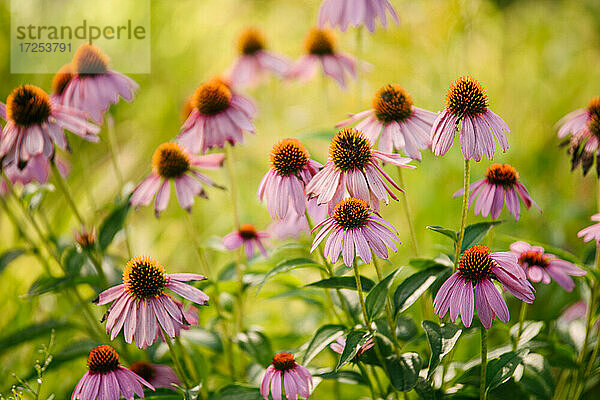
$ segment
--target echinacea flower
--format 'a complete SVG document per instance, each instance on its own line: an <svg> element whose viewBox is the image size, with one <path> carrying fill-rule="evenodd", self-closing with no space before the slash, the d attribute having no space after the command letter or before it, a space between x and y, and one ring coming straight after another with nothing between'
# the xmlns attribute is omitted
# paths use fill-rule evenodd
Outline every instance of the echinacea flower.
<svg viewBox="0 0 600 400"><path fill-rule="evenodd" d="M416 168L406 164L412 160L400 156L372 149L372 145L362 132L355 129L344 129L333 137L329 150L329 157L327 163L312 179L306 187L306 194L312 197L317 197L318 204L329 204L331 210L343 197L346 188L351 196L362 200L376 212L379 208L379 201L389 204L389 197L398 200L381 176L397 189L403 191L383 169L378 163L382 162L406 168Z"/></svg>
<svg viewBox="0 0 600 400"><path fill-rule="evenodd" d="M290 66L290 61L283 57L265 49L265 38L262 32L255 28L247 28L240 35L238 41L240 56L236 61L228 75L233 86L242 88L256 85L269 72L281 77L285 75Z"/></svg>
<svg viewBox="0 0 600 400"><path fill-rule="evenodd" d="M472 183L469 188L470 195L469 208L477 197L474 209L475 215L481 214L484 218L489 215L496 220L500 214L504 203L509 211L517 221L520 216L520 208L519 197L528 209L533 205L541 211L539 205L532 199L524 185L519 182L519 175L515 168L508 164L492 164L487 170L485 174L485 178ZM460 189L452 196L455 197L463 196L464 189Z"/></svg>
<svg viewBox="0 0 600 400"><path fill-rule="evenodd" d="M374 145L379 137L379 150L388 153L392 153L394 149L404 151L411 159L422 160L419 150L429 148L431 143L430 136L432 125L436 118L436 113L431 112L414 106L410 94L401 86L397 84L389 84L380 89L373 100L373 105L371 109L354 114L348 119L337 124L336 127L341 127L359 121L355 128L363 132L370 142Z"/></svg>
<svg viewBox="0 0 600 400"><path fill-rule="evenodd" d="M527 277L531 282L549 284L552 278L562 287L570 293L576 285L570 276L583 276L587 272L567 261L563 260L552 254L546 253L543 247L537 246L533 246L523 241L518 241L511 244L510 248L513 254L517 256L519 265L525 270Z"/></svg>
<svg viewBox="0 0 600 400"><path fill-rule="evenodd" d="M42 155L49 160L54 154L54 143L63 149L67 147L67 141L64 134L65 129L87 140L94 142L98 142L99 127L88 122L84 113L57 103L40 88L33 85L25 84L14 89L8 97L6 107L6 115L7 123L0 139L0 156L3 156L3 166L14 162L23 165L36 156Z"/></svg>
<svg viewBox="0 0 600 400"><path fill-rule="evenodd" d="M284 218L274 220L269 226L268 231L275 237L280 239L293 238L297 238L302 234L306 234L310 235L310 230L308 217L312 220L313 224L318 224L328 217L328 209L327 205L317 205L317 198L307 199L307 203L306 207L307 213L299 214L292 212L287 213Z"/></svg>
<svg viewBox="0 0 600 400"><path fill-rule="evenodd" d="M377 18L383 27L387 27L387 20L386 11L388 12L396 24L400 24L400 21L394 9L388 0L324 0L319 10L318 23L319 27L323 28L328 23L333 27L339 26L342 32L346 31L349 25L355 27L366 26L370 33L374 32Z"/></svg>
<svg viewBox="0 0 600 400"><path fill-rule="evenodd" d="M194 196L207 197L202 184L218 187L210 178L199 172L198 168L207 169L215 169L222 165L225 155L221 153L198 156L194 156L182 145L172 142L159 145L152 158L152 171L134 190L129 202L135 206L148 205L155 196L154 208L157 218L167 206L169 201L171 188L170 181L174 182L177 198L181 207L189 212L194 203Z"/></svg>
<svg viewBox="0 0 600 400"><path fill-rule="evenodd" d="M496 280L517 298L527 303L533 303L535 290L528 281L522 268L518 265L516 256L509 252L497 252L491 253L487 247L480 245L475 245L463 252L458 261L456 270L441 286L434 300L434 311L441 319L449 310L451 322L455 322L460 312L464 326L469 328L472 322L474 306L475 305L480 321L485 328L489 329L496 315L502 322L508 322L510 317L507 305L492 280Z"/></svg>
<svg viewBox="0 0 600 400"><path fill-rule="evenodd" d="M270 155L271 167L261 180L258 188L257 195L260 201L266 200L269 213L273 219L286 217L290 211L298 215L304 215L306 207L305 187L321 167L320 163L312 160L307 150L298 139L283 139L274 145Z"/></svg>
<svg viewBox="0 0 600 400"><path fill-rule="evenodd" d="M70 63L62 66L56 73L53 77L51 84L52 92L51 97L58 103L62 103L63 98L62 96L67 86L70 82L74 76L72 67Z"/></svg>
<svg viewBox="0 0 600 400"><path fill-rule="evenodd" d="M134 94L140 86L130 78L109 68L109 58L96 46L85 42L76 51L71 62L72 76L61 95L61 104L83 111L95 122L99 124L103 121L104 114L112 104L118 103L120 97L129 102L133 100Z"/></svg>
<svg viewBox="0 0 600 400"><path fill-rule="evenodd" d="M167 365L154 364L144 361L136 361L129 366L129 369L148 382L156 388L166 388L175 390L172 384L181 385L181 383L173 369Z"/></svg>
<svg viewBox="0 0 600 400"><path fill-rule="evenodd" d="M142 384L152 390L155 390L151 384L131 370L121 366L119 362L120 358L117 352L110 345L101 345L91 350L88 359L88 370L78 382L72 394L71 400L103 400L124 398L128 400L133 400L136 394L139 398L144 398L144 390Z"/></svg>
<svg viewBox="0 0 600 400"><path fill-rule="evenodd" d="M215 78L204 83L197 88L191 100L192 110L186 121L182 125L178 140L194 153L204 152L214 147L223 148L228 141L232 145L243 142L243 132L254 133L255 129L252 120L257 111L255 106L248 98L237 93L222 79Z"/></svg>
<svg viewBox="0 0 600 400"><path fill-rule="evenodd" d="M484 153L491 160L495 151L495 145L494 136L497 140L505 153L508 148L508 141L505 134L511 132L505 121L488 108L488 100L486 92L479 82L469 76L458 78L450 87L446 96L446 107L438 116L432 127L432 151L437 156L444 155L449 149L453 142L457 125L460 121L460 141L463 156L465 160L481 161Z"/></svg>
<svg viewBox="0 0 600 400"><path fill-rule="evenodd" d="M578 232L577 237L583 237L584 242L587 242L593 239L596 241L596 245L600 247L600 223L595 224L585 228ZM592 221L600 222L600 213L598 213L591 216Z"/></svg>
<svg viewBox="0 0 600 400"><path fill-rule="evenodd" d="M49 162L44 156L40 154L30 159L28 163L21 168L19 168L19 163L12 163L3 167L2 169L4 174L10 181L12 185L18 184L26 185L32 182L43 184L47 183L50 169ZM6 181L1 180L0 185L0 195L7 194L9 189Z"/></svg>
<svg viewBox="0 0 600 400"><path fill-rule="evenodd" d="M260 392L264 399L268 400L269 392L274 400L282 400L282 394L281 385L282 379L287 400L296 400L300 396L305 398L309 398L313 383L312 376L308 370L303 366L295 362L293 354L283 352L276 354L273 358L273 363L267 368L261 383Z"/></svg>
<svg viewBox="0 0 600 400"><path fill-rule="evenodd" d="M222 242L224 247L230 250L234 250L242 246L243 246L247 258L252 258L254 255L254 247L257 247L262 255L266 257L267 253L262 241L270 236L267 232L258 231L252 224L242 224L237 231L235 231L224 236Z"/></svg>
<svg viewBox="0 0 600 400"><path fill-rule="evenodd" d="M582 108L574 111L568 114L556 123L559 138L564 138L571 134L573 134L568 142L569 146L569 152L572 156L572 171L581 164L584 176L585 176L593 164L596 157L600 152L600 97L594 97L589 102L587 108ZM596 167L598 175L600 175L600 163L596 162Z"/></svg>
<svg viewBox="0 0 600 400"><path fill-rule="evenodd" d="M132 343L133 338L139 348L145 348L153 344L161 331L165 333L172 338L180 335L180 330L189 324L184 315L183 307L175 302L173 298L164 291L168 288L175 293L199 305L208 305L209 298L203 291L182 282L191 281L199 281L208 279L202 275L187 273L167 274L163 266L157 261L151 257L140 256L130 259L123 270L123 283L104 291L94 300L95 304L102 305L114 301L104 317L106 321L106 330L111 333L111 341L115 338L123 328L126 343Z"/></svg>
<svg viewBox="0 0 600 400"><path fill-rule="evenodd" d="M357 70L359 61L354 57L348 54L337 51L334 32L328 29L321 29L313 28L308 34L305 40L305 45L307 54L301 57L288 71L288 77L303 80L308 80L316 73L319 66L320 65L324 74L336 80L342 88L346 88L347 84L347 73L355 78L357 75Z"/></svg>
<svg viewBox="0 0 600 400"><path fill-rule="evenodd" d="M335 352L339 354L343 354L344 349L346 345L346 338L341 336L336 339L337 340L328 346ZM369 338L364 344L360 346L354 358L356 360L363 354L367 351L374 346L374 342L373 338Z"/></svg>
<svg viewBox="0 0 600 400"><path fill-rule="evenodd" d="M89 227L82 225L79 230L74 231L74 235L75 241L85 250L89 250L94 248L96 241L96 230L93 226Z"/></svg>
<svg viewBox="0 0 600 400"><path fill-rule="evenodd" d="M370 264L372 250L379 258L388 259L388 247L396 252L395 241L400 243L397 233L392 225L368 208L362 200L354 198L349 198L338 203L330 216L314 228L313 232L321 227L313 242L311 252L315 250L322 241L329 235L324 247L324 256L334 263L338 260L341 251L343 260L346 266L352 267L355 257L355 252L366 264Z"/></svg>

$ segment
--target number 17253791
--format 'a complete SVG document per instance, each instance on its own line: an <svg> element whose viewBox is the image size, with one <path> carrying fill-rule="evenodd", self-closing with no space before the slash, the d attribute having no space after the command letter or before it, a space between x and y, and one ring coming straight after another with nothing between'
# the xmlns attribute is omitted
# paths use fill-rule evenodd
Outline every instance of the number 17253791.
<svg viewBox="0 0 600 400"><path fill-rule="evenodd" d="M53 53L60 52L62 53L67 52L71 52L71 43L57 42L24 42L19 44L19 48L22 53Z"/></svg>

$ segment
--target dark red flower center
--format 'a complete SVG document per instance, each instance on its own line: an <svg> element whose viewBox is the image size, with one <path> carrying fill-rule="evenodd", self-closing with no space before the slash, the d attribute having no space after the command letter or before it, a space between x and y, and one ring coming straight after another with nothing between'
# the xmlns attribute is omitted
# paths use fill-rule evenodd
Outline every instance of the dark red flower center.
<svg viewBox="0 0 600 400"><path fill-rule="evenodd" d="M523 252L518 259L518 263L521 265L527 264L529 266L535 265L544 268L548 265L549 261L547 255L541 252L537 251L529 250L530 251Z"/></svg>
<svg viewBox="0 0 600 400"><path fill-rule="evenodd" d="M257 238L257 231L255 227L253 225L249 224L241 224L238 231L241 237L246 240L249 240Z"/></svg>
<svg viewBox="0 0 600 400"><path fill-rule="evenodd" d="M489 255L490 253L488 247L481 245L475 245L466 250L460 257L458 263L458 270L461 276L466 280L476 283L482 280L493 276L492 269L497 264Z"/></svg>
<svg viewBox="0 0 600 400"><path fill-rule="evenodd" d="M97 47L88 43L84 43L78 48L73 57L72 64L73 70L80 76L93 76L106 73L108 70L109 58Z"/></svg>
<svg viewBox="0 0 600 400"><path fill-rule="evenodd" d="M346 230L365 226L367 224L369 215L369 210L365 203L362 200L354 198L349 198L338 203L333 212L333 218L337 224Z"/></svg>
<svg viewBox="0 0 600 400"><path fill-rule="evenodd" d="M62 66L54 76L51 85L53 93L57 95L62 95L66 87L73 77L72 68L70 64L65 64L67 65Z"/></svg>
<svg viewBox="0 0 600 400"><path fill-rule="evenodd" d="M154 171L159 175L167 179L176 178L181 176L190 169L190 158L188 153L179 143L169 142L160 145L155 151L152 158L152 163Z"/></svg>
<svg viewBox="0 0 600 400"><path fill-rule="evenodd" d="M294 358L294 357L291 353L283 352L276 354L273 358L273 364L274 368L280 371L285 371L294 369L296 364Z"/></svg>
<svg viewBox="0 0 600 400"><path fill-rule="evenodd" d="M488 105L488 101L486 92L479 82L472 78L467 76L458 78L450 87L446 96L446 107L452 114L461 116L461 117L465 115L474 116L481 114L485 111Z"/></svg>
<svg viewBox="0 0 600 400"><path fill-rule="evenodd" d="M96 239L96 232L94 228L87 229L86 227L82 227L80 231L75 232L75 240L82 248L86 249L90 249L94 246Z"/></svg>
<svg viewBox="0 0 600 400"><path fill-rule="evenodd" d="M326 29L320 29L314 28L310 30L305 39L305 46L308 53L314 55L320 56L329 55L333 55L335 51L335 36L332 30Z"/></svg>
<svg viewBox="0 0 600 400"><path fill-rule="evenodd" d="M263 33L259 30L255 28L248 28L240 34L238 41L238 45L240 53L247 55L253 55L257 52L265 48L265 39Z"/></svg>
<svg viewBox="0 0 600 400"><path fill-rule="evenodd" d="M371 159L372 155L371 145L368 139L359 131L355 129L344 129L337 134L332 140L329 151L329 155L335 166L342 171L351 171L357 169L362 170Z"/></svg>
<svg viewBox="0 0 600 400"><path fill-rule="evenodd" d="M123 272L123 282L128 292L134 297L138 299L145 299L159 297L163 292L164 288L167 283L167 277L163 266L153 258L144 256L137 256L128 261Z"/></svg>
<svg viewBox="0 0 600 400"><path fill-rule="evenodd" d="M18 125L24 127L41 124L47 121L50 116L52 111L50 97L40 88L33 85L25 84L14 89L7 98L6 110L8 118Z"/></svg>
<svg viewBox="0 0 600 400"><path fill-rule="evenodd" d="M117 370L119 366L119 355L110 345L102 345L92 349L89 355L87 364L90 372L93 374L101 373L100 374L111 372Z"/></svg>
<svg viewBox="0 0 600 400"><path fill-rule="evenodd" d="M225 110L229 107L232 97L231 89L222 81L218 79L214 79L199 86L194 93L192 101L193 106L198 109L201 114L209 116L217 114Z"/></svg>
<svg viewBox="0 0 600 400"><path fill-rule="evenodd" d="M487 170L485 174L488 182L495 185L501 185L506 188L514 186L518 181L519 175L515 168L508 164L492 164Z"/></svg>
<svg viewBox="0 0 600 400"><path fill-rule="evenodd" d="M278 174L285 176L296 175L305 168L309 157L309 153L298 139L283 139L274 145L270 155L270 159L272 166Z"/></svg>
<svg viewBox="0 0 600 400"><path fill-rule="evenodd" d="M392 121L402 122L409 118L413 112L412 108L413 102L409 93L401 86L397 84L389 84L380 89L377 93L373 101L373 109L374 107L376 117L383 122L394 122Z"/></svg>
<svg viewBox="0 0 600 400"><path fill-rule="evenodd" d="M149 363L145 361L136 361L129 366L129 369L135 373L148 382L150 382L156 375L154 367Z"/></svg>

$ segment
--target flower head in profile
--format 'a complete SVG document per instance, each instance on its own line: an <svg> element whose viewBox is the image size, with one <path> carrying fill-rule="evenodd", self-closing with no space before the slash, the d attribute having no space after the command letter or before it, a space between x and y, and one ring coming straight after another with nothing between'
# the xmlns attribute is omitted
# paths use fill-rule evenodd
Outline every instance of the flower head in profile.
<svg viewBox="0 0 600 400"><path fill-rule="evenodd" d="M89 227L82 225L79 230L74 231L74 235L75 241L80 245L82 249L87 250L93 249L96 243L96 230L93 226Z"/></svg>
<svg viewBox="0 0 600 400"><path fill-rule="evenodd" d="M525 270L527 277L530 281L535 283L542 282L546 284L550 284L551 278L567 291L571 292L576 284L570 276L582 276L587 273L570 262L561 259L554 255L549 253L545 253L544 248L539 246L532 246L523 241L517 241L510 245L511 252L517 256L519 265Z"/></svg>
<svg viewBox="0 0 600 400"><path fill-rule="evenodd" d="M595 224L585 228L578 232L577 237L583 237L584 242L587 242L593 239L596 241L596 246L600 246L600 213L592 215L591 220L594 221L599 222Z"/></svg>
<svg viewBox="0 0 600 400"><path fill-rule="evenodd" d="M173 369L167 365L154 364L144 361L136 361L129 366L128 368L156 388L163 388L174 389L173 384L177 385L181 385L181 383Z"/></svg>
<svg viewBox="0 0 600 400"><path fill-rule="evenodd" d="M395 200L399 200L385 182L385 178L394 188L403 191L382 168L381 162L407 168L416 168L406 164L412 160L400 156L372 149L372 145L362 132L355 129L344 129L333 137L329 150L329 157L327 163L312 179L306 187L306 194L312 197L317 197L318 204L329 204L331 210L344 196L346 188L351 196L360 199L376 212L379 208L379 201L389 204L389 197Z"/></svg>
<svg viewBox="0 0 600 400"><path fill-rule="evenodd" d="M320 66L324 74L335 80L343 88L347 88L347 74L355 78L357 75L357 70L359 61L354 57L348 54L340 52L336 49L335 35L332 30L312 28L306 37L305 42L306 54L299 59L288 71L288 77L303 80L307 80L313 77Z"/></svg>
<svg viewBox="0 0 600 400"><path fill-rule="evenodd" d="M123 270L123 283L104 291L94 300L95 304L102 305L114 301L104 317L107 331L111 333L111 341L115 338L123 328L126 343L132 343L133 339L139 348L145 348L153 344L162 331L172 338L180 335L180 330L190 323L185 318L183 307L166 292L166 288L198 305L208 305L208 296L200 290L182 282L191 281L199 281L208 279L202 275L187 273L167 274L163 266L157 261L151 257L140 256L130 259Z"/></svg>
<svg viewBox="0 0 600 400"><path fill-rule="evenodd" d="M374 145L379 137L379 150L388 153L392 153L394 149L404 151L411 159L421 160L421 155L419 150L429 148L431 143L430 136L432 126L437 114L414 106L410 94L401 86L397 84L389 84L380 89L373 100L373 105L371 109L354 114L348 119L337 124L336 127L341 127L359 121L355 128L363 132L369 141Z"/></svg>
<svg viewBox="0 0 600 400"><path fill-rule="evenodd" d="M312 376L308 370L303 366L295 362L294 356L289 353L283 352L274 355L272 364L267 368L261 383L260 392L264 399L268 400L270 393L273 400L282 400L282 395L281 384L282 380L287 400L297 400L299 395L304 398L309 398L313 383Z"/></svg>
<svg viewBox="0 0 600 400"><path fill-rule="evenodd" d="M517 257L509 252L497 252L491 253L487 247L480 245L475 245L466 250L459 258L456 271L441 286L434 300L434 311L441 319L449 310L451 322L455 322L460 312L464 326L468 327L472 324L474 305L481 322L486 329L490 328L495 315L503 322L508 322L510 317L507 305L492 280L497 281L516 297L524 302L533 303L535 290L526 278L524 271L517 262Z"/></svg>
<svg viewBox="0 0 600 400"><path fill-rule="evenodd" d="M207 197L202 184L218 187L210 178L200 172L199 169L215 169L221 166L224 160L224 153L199 156L194 156L182 145L172 142L162 144L156 149L152 159L153 170L134 190L129 202L134 206L147 205L155 198L154 208L157 218L168 205L171 190L170 181L174 182L177 198L181 207L189 212L194 202L194 196Z"/></svg>
<svg viewBox="0 0 600 400"><path fill-rule="evenodd" d="M258 231L252 224L243 224L239 226L238 230L228 234L223 239L223 246L229 250L234 250L242 246L243 246L247 258L252 258L255 252L254 247L257 247L261 254L266 257L267 253L263 243L264 240L270 236L267 232Z"/></svg>
<svg viewBox="0 0 600 400"><path fill-rule="evenodd" d="M509 211L517 221L520 216L520 208L519 197L528 209L533 205L541 211L539 205L532 199L524 185L519 182L519 175L515 168L508 164L492 164L487 170L485 174L485 178L477 181L471 184L469 189L470 193L469 208L477 197L475 204L475 215L481 214L484 217L490 216L495 219L500 215L504 203ZM460 189L455 193L453 197L463 196L464 190Z"/></svg>
<svg viewBox="0 0 600 400"><path fill-rule="evenodd" d="M339 354L343 354L344 349L346 345L346 337L341 336L336 339L337 340L328 346L335 352ZM374 342L373 338L369 338L364 344L360 346L356 354L352 360L358 360L363 354L374 346Z"/></svg>
<svg viewBox="0 0 600 400"><path fill-rule="evenodd" d="M370 33L374 32L377 18L383 27L387 27L387 11L396 24L401 24L398 16L391 4L388 0L324 0L320 7L318 19L318 25L322 28L328 23L333 27L338 26L342 32L346 31L349 25L356 27L366 26Z"/></svg>
<svg viewBox="0 0 600 400"><path fill-rule="evenodd" d="M71 400L98 400L117 399L124 398L128 400L133 400L136 394L139 398L144 398L144 390L142 384L152 390L156 389L146 380L134 372L124 367L120 366L120 358L117 352L109 345L102 345L95 348L90 352L87 364L89 369L78 382L72 394Z"/></svg>
<svg viewBox="0 0 600 400"><path fill-rule="evenodd" d="M362 200L354 198L349 198L338 203L329 217L319 224L313 230L321 229L315 237L311 250L313 252L328 235L324 248L324 255L334 264L337 260L341 252L345 266L352 267L355 259L355 252L368 265L371 261L371 251L380 258L388 259L388 247L396 252L396 242L400 243L397 233L392 225L368 208Z"/></svg>
<svg viewBox="0 0 600 400"><path fill-rule="evenodd" d="M83 111L96 123L101 123L104 114L112 104L118 103L120 96L128 102L133 100L135 91L139 88L138 84L128 77L109 68L109 59L99 48L92 44L83 43L76 51L70 64L72 76L60 95L61 104Z"/></svg>
<svg viewBox="0 0 600 400"><path fill-rule="evenodd" d="M88 122L84 113L78 110L67 107L55 102L47 93L37 86L26 84L15 88L7 98L6 109L6 125L0 139L0 157L3 157L3 165L14 163L18 164L22 168L32 159L40 155L47 159L53 158L54 152L54 144L64 149L68 146L64 132L65 129L89 141L98 142L99 127Z"/></svg>
<svg viewBox="0 0 600 400"><path fill-rule="evenodd" d="M56 73L53 78L51 83L52 93L51 97L58 103L62 103L63 96L62 96L66 88L74 76L73 69L70 63L62 66Z"/></svg>
<svg viewBox="0 0 600 400"><path fill-rule="evenodd" d="M183 144L193 153L204 152L214 147L223 148L227 142L233 145L243 142L243 132L254 133L255 129L252 121L257 111L255 106L248 98L237 93L233 90L228 82L218 78L214 78L198 86L191 99L192 110L182 127L178 139Z"/></svg>
<svg viewBox="0 0 600 400"><path fill-rule="evenodd" d="M241 88L254 86L262 80L267 73L272 73L282 78L287 72L291 64L289 60L266 49L264 33L256 28L246 28L240 35L238 39L238 44L240 56L232 67L228 75L233 86Z"/></svg>
<svg viewBox="0 0 600 400"><path fill-rule="evenodd" d="M572 155L572 171L580 165L585 176L593 164L596 157L600 152L600 97L594 97L589 102L587 107L576 110L568 114L557 122L558 138L566 138L570 133L572 137L564 143L569 145L568 153ZM598 175L600 175L600 163L596 162L596 167Z"/></svg>
<svg viewBox="0 0 600 400"><path fill-rule="evenodd" d="M488 98L486 92L479 82L469 76L459 78L450 86L446 98L446 107L438 116L432 127L432 150L436 156L444 155L452 145L458 123L460 123L460 141L463 156L465 160L481 161L484 153L491 160L496 149L494 136L497 140L505 153L508 148L508 142L505 134L510 132L508 125L497 115L488 108Z"/></svg>

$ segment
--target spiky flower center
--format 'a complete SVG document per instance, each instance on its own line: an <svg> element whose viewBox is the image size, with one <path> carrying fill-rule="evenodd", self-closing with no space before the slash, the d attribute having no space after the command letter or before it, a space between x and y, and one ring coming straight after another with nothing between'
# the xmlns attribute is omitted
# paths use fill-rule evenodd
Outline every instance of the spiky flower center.
<svg viewBox="0 0 600 400"><path fill-rule="evenodd" d="M373 109L374 107L376 117L383 122L394 122L392 121L402 122L409 118L413 112L412 108L413 102L409 93L401 86L397 84L389 84L378 90L373 102Z"/></svg>
<svg viewBox="0 0 600 400"><path fill-rule="evenodd" d="M240 53L247 55L253 55L257 52L265 48L265 38L263 34L259 29L253 28L248 28L240 34L238 41L238 45Z"/></svg>
<svg viewBox="0 0 600 400"><path fill-rule="evenodd" d="M87 229L86 227L82 227L80 231L75 232L75 239L78 244L84 249L89 249L93 248L96 240L96 232L94 228Z"/></svg>
<svg viewBox="0 0 600 400"><path fill-rule="evenodd" d="M153 168L156 173L161 176L168 179L176 178L181 176L190 169L190 157L188 153L180 144L172 142L160 144L153 154L152 162Z"/></svg>
<svg viewBox="0 0 600 400"><path fill-rule="evenodd" d="M106 73L108 70L109 58L97 47L89 43L85 43L78 48L73 57L72 63L73 69L79 76L93 76Z"/></svg>
<svg viewBox="0 0 600 400"><path fill-rule="evenodd" d="M149 363L145 361L136 361L129 366L129 369L135 373L148 382L149 382L156 376L156 372L153 366Z"/></svg>
<svg viewBox="0 0 600 400"><path fill-rule="evenodd" d="M488 247L481 245L475 245L466 250L459 258L458 267L458 271L464 279L476 283L492 276L493 276L492 269L497 264L489 255L490 253Z"/></svg>
<svg viewBox="0 0 600 400"><path fill-rule="evenodd" d="M354 198L349 198L338 203L335 208L333 214L333 218L337 224L345 230L362 227L366 225L369 217L369 210L365 203L362 200Z"/></svg>
<svg viewBox="0 0 600 400"><path fill-rule="evenodd" d="M485 174L487 181L491 184L497 185L501 185L506 188L513 187L518 181L519 175L515 168L508 164L492 164L487 170Z"/></svg>
<svg viewBox="0 0 600 400"><path fill-rule="evenodd" d="M295 368L295 362L294 357L291 353L284 352L276 354L273 358L273 365L276 370L283 371L291 370Z"/></svg>
<svg viewBox="0 0 600 400"><path fill-rule="evenodd" d="M320 29L314 28L309 31L306 37L305 42L306 51L310 54L320 56L329 55L333 55L335 51L335 36L332 30L326 29Z"/></svg>
<svg viewBox="0 0 600 400"><path fill-rule="evenodd" d="M70 64L65 64L67 65L62 66L54 76L51 85L53 93L57 95L62 95L66 87L73 77L72 68Z"/></svg>
<svg viewBox="0 0 600 400"><path fill-rule="evenodd" d="M119 366L119 355L110 345L101 345L91 350L87 362L90 373L95 374L103 374L117 370Z"/></svg>
<svg viewBox="0 0 600 400"><path fill-rule="evenodd" d="M156 260L150 257L142 256L137 256L128 261L123 272L123 282L128 292L134 297L138 299L145 299L159 297L163 292L164 288L167 283L167 278L166 273L162 265Z"/></svg>
<svg viewBox="0 0 600 400"><path fill-rule="evenodd" d="M588 129L592 135L593 135L600 140L600 97L593 97L588 104L588 112L589 118L587 124Z"/></svg>
<svg viewBox="0 0 600 400"><path fill-rule="evenodd" d="M547 255L539 251L529 250L530 251L523 252L518 259L518 263L521 265L527 264L529 266L535 265L544 268L548 266L549 260Z"/></svg>
<svg viewBox="0 0 600 400"><path fill-rule="evenodd" d="M238 231L241 237L246 240L250 240L255 238L258 236L256 228L253 225L249 224L241 224Z"/></svg>
<svg viewBox="0 0 600 400"><path fill-rule="evenodd" d="M361 132L355 129L343 129L332 140L329 151L329 155L335 166L342 171L349 171L357 169L361 170L370 162L372 155L372 151L370 142Z"/></svg>
<svg viewBox="0 0 600 400"><path fill-rule="evenodd" d="M486 92L480 83L471 77L459 77L450 87L447 93L446 100L446 106L452 114L462 116L466 115L470 116L474 116L484 113L488 105L488 100Z"/></svg>
<svg viewBox="0 0 600 400"><path fill-rule="evenodd" d="M50 97L40 88L33 85L25 84L14 89L8 97L6 107L8 118L18 125L24 127L41 124L47 121L52 111Z"/></svg>
<svg viewBox="0 0 600 400"><path fill-rule="evenodd" d="M274 145L270 155L271 164L277 173L283 176L297 175L306 166L309 156L308 152L298 139L291 139L287 138L280 141Z"/></svg>
<svg viewBox="0 0 600 400"><path fill-rule="evenodd" d="M214 79L199 86L194 93L192 101L193 106L202 114L208 116L217 114L225 110L229 107L232 97L231 89L223 82L217 79Z"/></svg>

